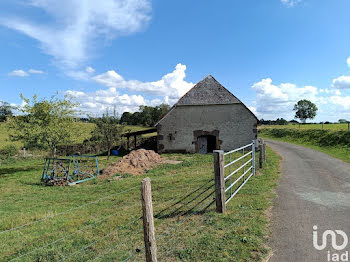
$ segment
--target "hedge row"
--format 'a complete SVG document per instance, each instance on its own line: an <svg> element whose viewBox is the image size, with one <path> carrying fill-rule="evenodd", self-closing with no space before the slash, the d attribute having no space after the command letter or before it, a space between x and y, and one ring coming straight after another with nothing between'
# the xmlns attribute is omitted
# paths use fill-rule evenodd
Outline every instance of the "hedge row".
<svg viewBox="0 0 350 262"><path fill-rule="evenodd" d="M285 128L281 129L275 128L270 129L263 129L259 132L268 136L279 138L287 137L290 138L301 139L308 142L322 146L346 146L350 147L350 132L346 131L319 130L313 130L293 129Z"/></svg>

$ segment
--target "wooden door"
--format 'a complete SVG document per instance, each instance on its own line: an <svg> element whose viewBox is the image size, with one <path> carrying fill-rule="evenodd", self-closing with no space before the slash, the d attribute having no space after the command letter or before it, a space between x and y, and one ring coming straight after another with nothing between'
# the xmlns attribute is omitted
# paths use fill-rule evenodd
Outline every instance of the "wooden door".
<svg viewBox="0 0 350 262"><path fill-rule="evenodd" d="M207 152L207 137L203 136L201 136L197 138L198 152L198 153L202 154L206 154Z"/></svg>

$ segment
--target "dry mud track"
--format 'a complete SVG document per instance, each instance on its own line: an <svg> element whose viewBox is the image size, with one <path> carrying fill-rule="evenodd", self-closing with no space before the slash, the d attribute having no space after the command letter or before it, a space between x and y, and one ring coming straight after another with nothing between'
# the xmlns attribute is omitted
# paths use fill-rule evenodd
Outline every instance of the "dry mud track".
<svg viewBox="0 0 350 262"><path fill-rule="evenodd" d="M328 259L328 251L330 251L330 256L336 254L340 255L347 251L350 251L350 165L338 159L329 156L325 154L311 149L296 145L272 140L266 140L267 144L282 157L281 168L282 174L276 190L277 195L272 209L271 226L271 233L270 244L273 254L269 261L272 262L333 261ZM318 244L322 243L322 235L325 230L341 230L345 232L349 239L349 243L342 251L338 251L332 248L331 241L331 237L328 237L327 245L325 249L320 251L315 249L313 245L313 227L315 224L318 228ZM344 242L340 235L336 235L338 246ZM347 257L343 254L343 258ZM344 261L350 261L350 253L349 260Z"/></svg>

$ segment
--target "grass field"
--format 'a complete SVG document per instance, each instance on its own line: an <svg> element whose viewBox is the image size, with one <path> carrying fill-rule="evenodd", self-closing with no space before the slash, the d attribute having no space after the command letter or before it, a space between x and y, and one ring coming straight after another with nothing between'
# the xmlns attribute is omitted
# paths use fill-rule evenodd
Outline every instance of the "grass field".
<svg viewBox="0 0 350 262"><path fill-rule="evenodd" d="M268 220L266 213L274 196L273 190L279 175L279 157L268 148L268 160L264 169L251 179L228 205L226 214L216 214L213 202L213 155L192 155L170 154L163 157L184 161L177 165L162 165L141 176L126 176L122 179L109 182L105 180L90 181L73 187L51 187L43 186L40 181L44 161L37 159L23 161L19 160L3 165L0 171L0 261L12 260L23 261L121 261L133 254L130 261L144 261L143 241L140 196L140 181L147 176L151 177L159 261L261 261L270 251L266 245ZM11 231L3 231L28 223L34 224ZM102 167L109 163L101 156L99 160ZM109 162L118 160L118 157L113 157Z"/></svg>
<svg viewBox="0 0 350 262"><path fill-rule="evenodd" d="M342 131L348 131L348 125L347 123L343 123L341 124L299 124L278 125L264 125L259 128L266 129L266 128L273 129L277 129L275 128L283 129L287 128L294 129L299 129L304 130L304 129L308 130L321 129L325 130Z"/></svg>
<svg viewBox="0 0 350 262"><path fill-rule="evenodd" d="M259 137L268 138L291 143L302 145L325 153L329 155L340 159L346 162L350 163L350 132L341 130L338 130L335 128L327 130L317 129L308 129L304 127L303 129L289 128L278 126L262 126L259 131Z"/></svg>
<svg viewBox="0 0 350 262"><path fill-rule="evenodd" d="M73 143L82 143L85 139L89 139L91 136L91 131L95 128L95 124L91 123L77 122L75 123L74 124L74 132L75 134ZM11 141L9 136L10 132L8 128L8 124L6 123L0 123L0 149L1 149L7 146L7 145L12 144L16 145L18 149L22 148L23 146L23 142L19 141ZM134 126L125 126L124 131L129 130L132 132L135 131L144 130L142 129L147 129L150 127ZM156 135L156 133L149 133L151 134L147 134L143 135L144 137L148 137Z"/></svg>

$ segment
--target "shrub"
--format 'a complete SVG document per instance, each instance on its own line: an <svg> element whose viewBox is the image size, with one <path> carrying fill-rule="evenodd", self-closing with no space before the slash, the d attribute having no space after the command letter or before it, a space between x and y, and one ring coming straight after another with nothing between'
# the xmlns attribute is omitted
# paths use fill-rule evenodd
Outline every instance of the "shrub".
<svg viewBox="0 0 350 262"><path fill-rule="evenodd" d="M18 153L18 149L17 148L14 144L10 144L6 146L1 150L1 155L6 158L9 158L17 154Z"/></svg>

